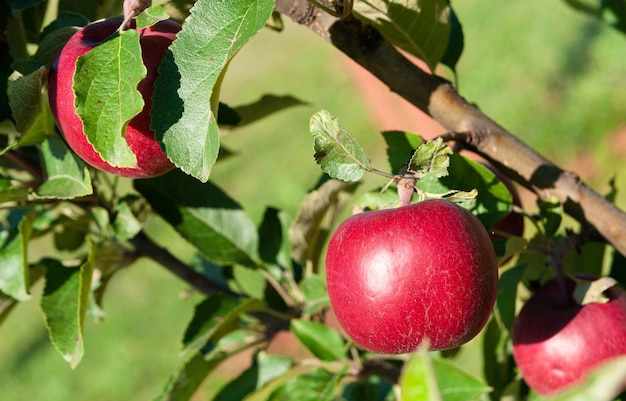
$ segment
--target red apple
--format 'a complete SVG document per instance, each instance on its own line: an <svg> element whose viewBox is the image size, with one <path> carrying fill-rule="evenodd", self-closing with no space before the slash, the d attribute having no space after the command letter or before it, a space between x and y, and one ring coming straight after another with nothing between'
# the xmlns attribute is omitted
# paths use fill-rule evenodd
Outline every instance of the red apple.
<svg viewBox="0 0 626 401"><path fill-rule="evenodd" d="M326 273L329 298L339 323L351 339L364 349L385 354L398 354L415 351L424 340L428 339L431 350L449 349L465 343L478 334L488 320L495 301L498 279L497 260L489 235L478 219L460 206L444 200L428 200L418 203L393 209L359 213L345 220L332 235L326 257Z"/></svg>
<svg viewBox="0 0 626 401"><path fill-rule="evenodd" d="M49 77L49 100L52 113L62 134L73 151L89 164L101 170L120 176L135 178L145 178L157 176L172 170L174 166L168 159L154 138L154 133L150 128L150 112L152 105L152 96L158 68L168 48L181 28L179 24L169 20L162 21L149 28L139 29L143 60L148 75L139 83L138 88L143 97L145 104L143 110L129 122L125 135L126 141L137 159L137 167L127 168L114 167L103 160L86 138L81 120L76 113L75 104L75 95L72 87L78 58L101 43L118 29L122 19L110 19L90 24L74 34L61 50L53 63Z"/></svg>
<svg viewBox="0 0 626 401"><path fill-rule="evenodd" d="M626 354L626 293L618 286L611 287L603 293L610 300L604 304L596 302L583 305L578 304L572 297L576 284L572 278L564 278L563 289L557 279L552 279L534 293L522 308L514 323L512 330L513 356L524 379L531 389L541 395L553 394L583 381L591 369L603 361L615 356Z"/></svg>

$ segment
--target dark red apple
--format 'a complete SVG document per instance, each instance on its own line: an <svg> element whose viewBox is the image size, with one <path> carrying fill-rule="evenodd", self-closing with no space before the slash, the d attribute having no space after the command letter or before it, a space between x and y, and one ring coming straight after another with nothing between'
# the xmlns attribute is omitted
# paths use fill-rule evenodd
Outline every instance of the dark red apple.
<svg viewBox="0 0 626 401"><path fill-rule="evenodd" d="M626 354L626 293L618 286L611 287L603 293L610 300L604 304L597 302L581 305L574 300L572 296L576 283L572 278L564 278L564 291L556 279L552 279L534 293L524 305L516 319L512 328L513 356L524 379L532 390L541 395L553 394L581 382L593 367L612 357Z"/></svg>
<svg viewBox="0 0 626 401"><path fill-rule="evenodd" d="M110 19L87 25L74 34L61 50L54 61L50 72L48 88L51 111L62 134L73 151L89 164L101 170L120 176L135 178L145 178L157 176L172 170L174 166L168 159L154 138L154 133L150 128L150 112L152 105L152 96L158 68L169 46L182 26L167 19L145 29L139 29L143 60L148 75L139 83L138 88L143 97L145 104L143 110L129 122L125 135L126 141L137 159L137 167L127 168L114 167L103 160L86 138L81 120L76 113L75 104L75 96L72 86L78 58L101 43L118 29L122 19Z"/></svg>
<svg viewBox="0 0 626 401"><path fill-rule="evenodd" d="M428 339L431 350L450 349L465 343L478 334L488 320L495 301L498 278L497 260L489 235L478 219L460 206L444 200L428 200L394 209L358 213L345 220L332 235L326 257L326 274L329 297L338 321L349 337L362 348L383 354L398 354L415 351L424 340Z"/></svg>

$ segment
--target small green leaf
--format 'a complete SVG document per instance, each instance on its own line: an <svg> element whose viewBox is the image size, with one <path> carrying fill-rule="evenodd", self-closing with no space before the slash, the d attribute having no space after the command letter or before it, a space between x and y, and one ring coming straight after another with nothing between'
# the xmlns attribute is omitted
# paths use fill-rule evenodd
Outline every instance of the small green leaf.
<svg viewBox="0 0 626 401"><path fill-rule="evenodd" d="M477 190L478 194L475 199L460 204L478 217L485 227L489 227L510 213L512 200L510 192L504 184L486 167L455 152L449 156L450 162L448 169L449 175L439 178L429 174L417 181L416 187L425 192L433 194L443 194L452 191L468 191Z"/></svg>
<svg viewBox="0 0 626 401"><path fill-rule="evenodd" d="M527 264L522 264L510 268L501 273L498 283L497 305L496 305L502 324L509 330L512 326L516 311L517 293L518 285L527 267Z"/></svg>
<svg viewBox="0 0 626 401"><path fill-rule="evenodd" d="M47 178L45 182L38 188L36 192L38 196L44 198L71 199L91 194L93 192L90 175L85 163L68 148L65 142L56 136L50 136L41 144L41 150L45 166Z"/></svg>
<svg viewBox="0 0 626 401"><path fill-rule="evenodd" d="M81 25L60 27L51 31L44 36L40 35L41 41L32 59L36 60L47 65L51 65L59 51L76 32L80 29L80 26L86 25L89 21L82 16L81 17L82 20Z"/></svg>
<svg viewBox="0 0 626 401"><path fill-rule="evenodd" d="M489 392L491 388L477 378L465 372L448 360L444 359L432 359L425 349L421 349L404 367L400 383L403 399L409 400L440 401L469 401L482 399L481 397Z"/></svg>
<svg viewBox="0 0 626 401"><path fill-rule="evenodd" d="M82 358L84 353L83 327L91 291L91 281L94 264L91 257L78 268L70 268L63 266L60 262L51 260L47 263L46 282L41 301L41 307L45 317L46 324L52 344L74 370Z"/></svg>
<svg viewBox="0 0 626 401"><path fill-rule="evenodd" d="M29 274L29 269L27 257L27 246L32 233L32 226L35 216L33 212L27 209L21 210L13 209L15 220L19 222L9 227L1 227L0 232L0 290L5 294L10 296L19 301L24 301L30 299L29 288L30 283Z"/></svg>
<svg viewBox="0 0 626 401"><path fill-rule="evenodd" d="M448 175L448 169L450 161L450 155L453 153L449 146L446 145L440 137L435 140L425 142L417 148L410 159L408 169L420 175L431 174L435 177L440 178Z"/></svg>
<svg viewBox="0 0 626 401"><path fill-rule="evenodd" d="M161 21L166 20L170 18L168 14L163 7L159 6L151 6L139 14L136 19L137 28L146 28L152 26L157 23Z"/></svg>
<svg viewBox="0 0 626 401"><path fill-rule="evenodd" d="M222 265L241 263L256 267L258 259L258 234L256 226L238 203L237 203L212 182L203 183L175 169L171 173L155 178L134 181L135 187L147 200L155 211L177 230L185 239L195 246L212 262Z"/></svg>
<svg viewBox="0 0 626 401"><path fill-rule="evenodd" d="M452 71L456 73L456 65L460 58L464 47L464 37L462 27L452 7L450 7L450 34L447 46L444 54L441 59L441 63L449 67Z"/></svg>
<svg viewBox="0 0 626 401"><path fill-rule="evenodd" d="M548 200L538 200L539 212L540 219L536 222L543 228L543 234L547 237L552 237L557 233L562 221L563 215L563 211L561 203L556 199L550 199Z"/></svg>
<svg viewBox="0 0 626 401"><path fill-rule="evenodd" d="M277 209L269 207L265 211L259 230L259 254L265 266L276 279L281 279L285 270L292 268L291 257L291 247L289 242L288 231L290 223L289 217L286 213L282 212Z"/></svg>
<svg viewBox="0 0 626 401"><path fill-rule="evenodd" d="M329 301L325 280L317 274L309 274L299 285L304 298L304 304L303 313L308 314L319 312L324 307L329 306Z"/></svg>
<svg viewBox="0 0 626 401"><path fill-rule="evenodd" d="M283 383L275 390L271 394L269 398L250 398L250 401L263 399L267 401L327 401L336 400L335 393L337 387L339 375L335 375L321 367L304 374L298 375Z"/></svg>
<svg viewBox="0 0 626 401"><path fill-rule="evenodd" d="M406 167L414 152L423 142L420 136L412 133L401 131L387 131L382 133L384 139L387 145L387 155L391 170L394 174L398 174L405 165Z"/></svg>
<svg viewBox="0 0 626 401"><path fill-rule="evenodd" d="M235 107L234 111L240 116L241 120L236 126L239 127L250 124L270 115L295 106L306 105L307 103L289 95L281 96L270 94L265 94L260 99L248 104Z"/></svg>
<svg viewBox="0 0 626 401"><path fill-rule="evenodd" d="M28 194L28 190L24 187L18 186L13 185L10 178L0 175L0 204L2 203L9 202L25 200Z"/></svg>
<svg viewBox="0 0 626 401"><path fill-rule="evenodd" d="M211 401L237 401L244 400L247 395L261 388L270 381L287 373L293 364L292 360L286 357L274 355L269 355L264 352L259 352L256 356L252 365L239 376L226 385Z"/></svg>
<svg viewBox="0 0 626 401"><path fill-rule="evenodd" d="M49 70L44 66L40 66L37 70L27 75L20 76L17 79L8 81L8 89L9 105L12 111L12 115L16 122L17 130L24 135L32 126L41 112L42 108L41 100L42 98L42 89Z"/></svg>
<svg viewBox="0 0 626 401"><path fill-rule="evenodd" d="M83 15L79 13L67 11L60 11L56 19L46 26L41 32L38 37L38 41L40 45L45 38L54 33L65 28L76 28L72 30L75 32L79 27L86 26L91 21Z"/></svg>
<svg viewBox="0 0 626 401"><path fill-rule="evenodd" d="M170 159L182 170L203 182L207 182L212 167L217 159L219 148L219 129L215 115L217 111L220 85L226 68L239 49L261 29L269 18L274 8L274 0L235 0L225 1L199 0L194 3L191 13L159 67L159 75L155 83L154 102L151 114L152 127Z"/></svg>
<svg viewBox="0 0 626 401"><path fill-rule="evenodd" d="M206 377L223 361L229 356L225 354L218 354L212 355L206 358L200 353L196 353L171 377L162 393L152 401L190 401Z"/></svg>
<svg viewBox="0 0 626 401"><path fill-rule="evenodd" d="M185 333L183 341L186 354L200 351L209 341L216 342L220 338L229 332L237 328L239 324L239 317L243 314L251 311L260 309L264 306L264 302L254 299L236 298L222 294L216 294L209 297L196 306L194 316Z"/></svg>
<svg viewBox="0 0 626 401"><path fill-rule="evenodd" d="M137 163L136 157L125 140L125 133L128 122L144 108L144 102L141 94L136 87L142 79L146 77L147 70L142 61L139 33L135 30L126 30L92 49L77 59L73 88L76 94L76 111L83 123L87 139L104 160L115 167L134 167Z"/></svg>
<svg viewBox="0 0 626 401"><path fill-rule="evenodd" d="M343 358L345 349L345 344L338 332L320 323L298 319L291 320L291 329L294 334L300 341L310 352L321 360L330 361L335 361Z"/></svg>
<svg viewBox="0 0 626 401"><path fill-rule="evenodd" d="M383 36L392 44L425 61L433 71L445 53L450 35L450 10L447 0L367 0L355 2L354 10L355 15L380 31Z"/></svg>
<svg viewBox="0 0 626 401"><path fill-rule="evenodd" d="M315 159L325 173L334 178L344 181L357 181L361 179L366 171L370 171L372 168L363 148L350 133L339 125L338 119L334 117L326 110L322 110L312 116L310 123L310 132L314 140Z"/></svg>
<svg viewBox="0 0 626 401"><path fill-rule="evenodd" d="M142 222L136 217L129 203L129 199L123 200L115 206L115 217L112 226L117 237L123 240L128 240L136 236L141 230L143 226Z"/></svg>

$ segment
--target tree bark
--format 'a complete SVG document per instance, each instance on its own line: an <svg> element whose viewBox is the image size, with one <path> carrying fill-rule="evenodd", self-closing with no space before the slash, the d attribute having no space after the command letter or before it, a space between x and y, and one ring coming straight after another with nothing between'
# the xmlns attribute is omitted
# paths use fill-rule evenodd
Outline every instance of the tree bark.
<svg viewBox="0 0 626 401"><path fill-rule="evenodd" d="M622 254L626 256L626 213L587 186L576 173L563 170L531 148L461 97L449 81L420 69L384 40L378 31L354 18L340 19L320 10L306 0L276 0L276 10L310 29L372 73L392 90L432 117L449 131L457 133L465 133L463 142L464 146L489 160L507 176L536 193L541 200L558 199L567 213L582 223L591 225Z"/></svg>

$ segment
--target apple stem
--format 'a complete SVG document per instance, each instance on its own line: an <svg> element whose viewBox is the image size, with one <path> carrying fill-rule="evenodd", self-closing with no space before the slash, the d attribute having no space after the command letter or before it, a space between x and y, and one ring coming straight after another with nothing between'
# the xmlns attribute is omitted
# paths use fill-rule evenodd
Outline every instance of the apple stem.
<svg viewBox="0 0 626 401"><path fill-rule="evenodd" d="M127 29L129 26L130 21L146 9L152 5L152 0L124 0L123 7L123 11L124 19L119 29L120 32Z"/></svg>

